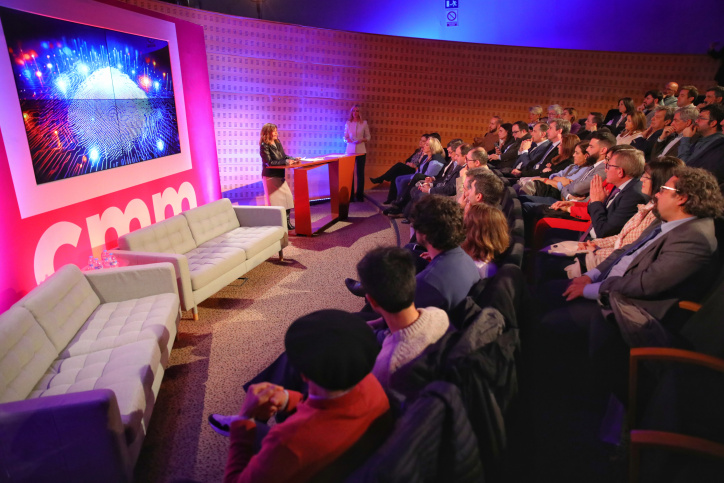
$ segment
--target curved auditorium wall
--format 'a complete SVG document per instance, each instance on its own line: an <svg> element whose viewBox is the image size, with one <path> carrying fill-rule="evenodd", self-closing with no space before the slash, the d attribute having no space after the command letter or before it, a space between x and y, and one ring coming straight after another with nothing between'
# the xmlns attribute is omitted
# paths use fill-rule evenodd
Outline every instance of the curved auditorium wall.
<svg viewBox="0 0 724 483"><path fill-rule="evenodd" d="M445 141L459 136L468 142L485 132L491 115L501 115L507 122L527 118L527 108L536 104L546 106L554 103L577 108L582 118L590 110L605 112L616 105L618 98L627 96L639 103L647 89L660 88L670 80L703 88L712 85L717 63L705 55L645 54L534 48L452 42L335 31L244 18L176 6L150 0L124 0L128 3L198 24L204 27L222 193L239 204L262 204L261 165L258 153L259 131L264 122L276 122L288 154L308 156L343 152L342 130L351 104L360 102L374 138L368 145L367 176L374 176L393 163L407 158L416 146L420 134L437 130Z"/></svg>

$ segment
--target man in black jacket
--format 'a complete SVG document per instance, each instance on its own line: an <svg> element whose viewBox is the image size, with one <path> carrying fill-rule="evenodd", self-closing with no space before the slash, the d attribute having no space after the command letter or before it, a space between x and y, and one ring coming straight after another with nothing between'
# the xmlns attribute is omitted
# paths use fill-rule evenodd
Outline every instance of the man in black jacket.
<svg viewBox="0 0 724 483"><path fill-rule="evenodd" d="M724 119L724 106L713 104L703 107L695 122L695 126L690 126L683 130L679 148L679 156L688 166L703 168L709 171L715 175L719 184L724 183L724 135L720 124ZM696 131L700 137L695 141L693 136Z"/></svg>

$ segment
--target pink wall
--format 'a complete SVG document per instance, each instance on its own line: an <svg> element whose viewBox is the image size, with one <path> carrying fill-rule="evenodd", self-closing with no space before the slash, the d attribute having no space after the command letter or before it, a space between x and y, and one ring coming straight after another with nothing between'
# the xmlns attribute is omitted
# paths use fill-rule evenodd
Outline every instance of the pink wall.
<svg viewBox="0 0 724 483"><path fill-rule="evenodd" d="M191 169L136 185L55 210L22 218L10 170L10 163L17 161L8 158L3 132L0 131L0 280L0 312L5 310L57 268L69 262L84 267L91 252L98 255L103 248L115 247L119 231L123 233L169 217L185 209L219 199L221 195L206 54L202 27L191 23L110 0L104 0L97 3L86 0L69 0L67 4L75 3L96 13L95 25L102 26L109 13L118 8L175 24L183 85L183 96L186 108ZM2 0L0 4L11 7L27 8L27 3ZM113 176L124 176L125 167L112 170ZM31 10L41 14L46 12L41 10ZM9 62L5 57L0 62Z"/></svg>

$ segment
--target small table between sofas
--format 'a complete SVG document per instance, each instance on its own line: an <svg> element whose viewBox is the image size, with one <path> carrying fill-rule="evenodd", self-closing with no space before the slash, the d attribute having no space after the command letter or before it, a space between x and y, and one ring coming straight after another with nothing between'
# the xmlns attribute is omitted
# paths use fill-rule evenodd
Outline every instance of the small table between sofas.
<svg viewBox="0 0 724 483"><path fill-rule="evenodd" d="M273 168L293 170L294 180L295 231L297 235L311 236L315 233L337 221L347 220L349 211L350 196L353 179L353 174L356 155L330 154L314 158L302 158L300 162L286 166L274 166ZM322 165L329 165L329 179L331 216L322 218L313 224L317 227L313 228L311 219L308 172Z"/></svg>

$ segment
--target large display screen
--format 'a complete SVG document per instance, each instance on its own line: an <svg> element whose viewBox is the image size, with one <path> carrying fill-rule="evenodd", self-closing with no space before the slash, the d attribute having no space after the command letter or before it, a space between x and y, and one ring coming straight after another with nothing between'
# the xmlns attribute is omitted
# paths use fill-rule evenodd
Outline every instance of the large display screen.
<svg viewBox="0 0 724 483"><path fill-rule="evenodd" d="M161 40L104 29L0 7L0 18L10 58L37 184L63 179L181 153L168 42Z"/></svg>

